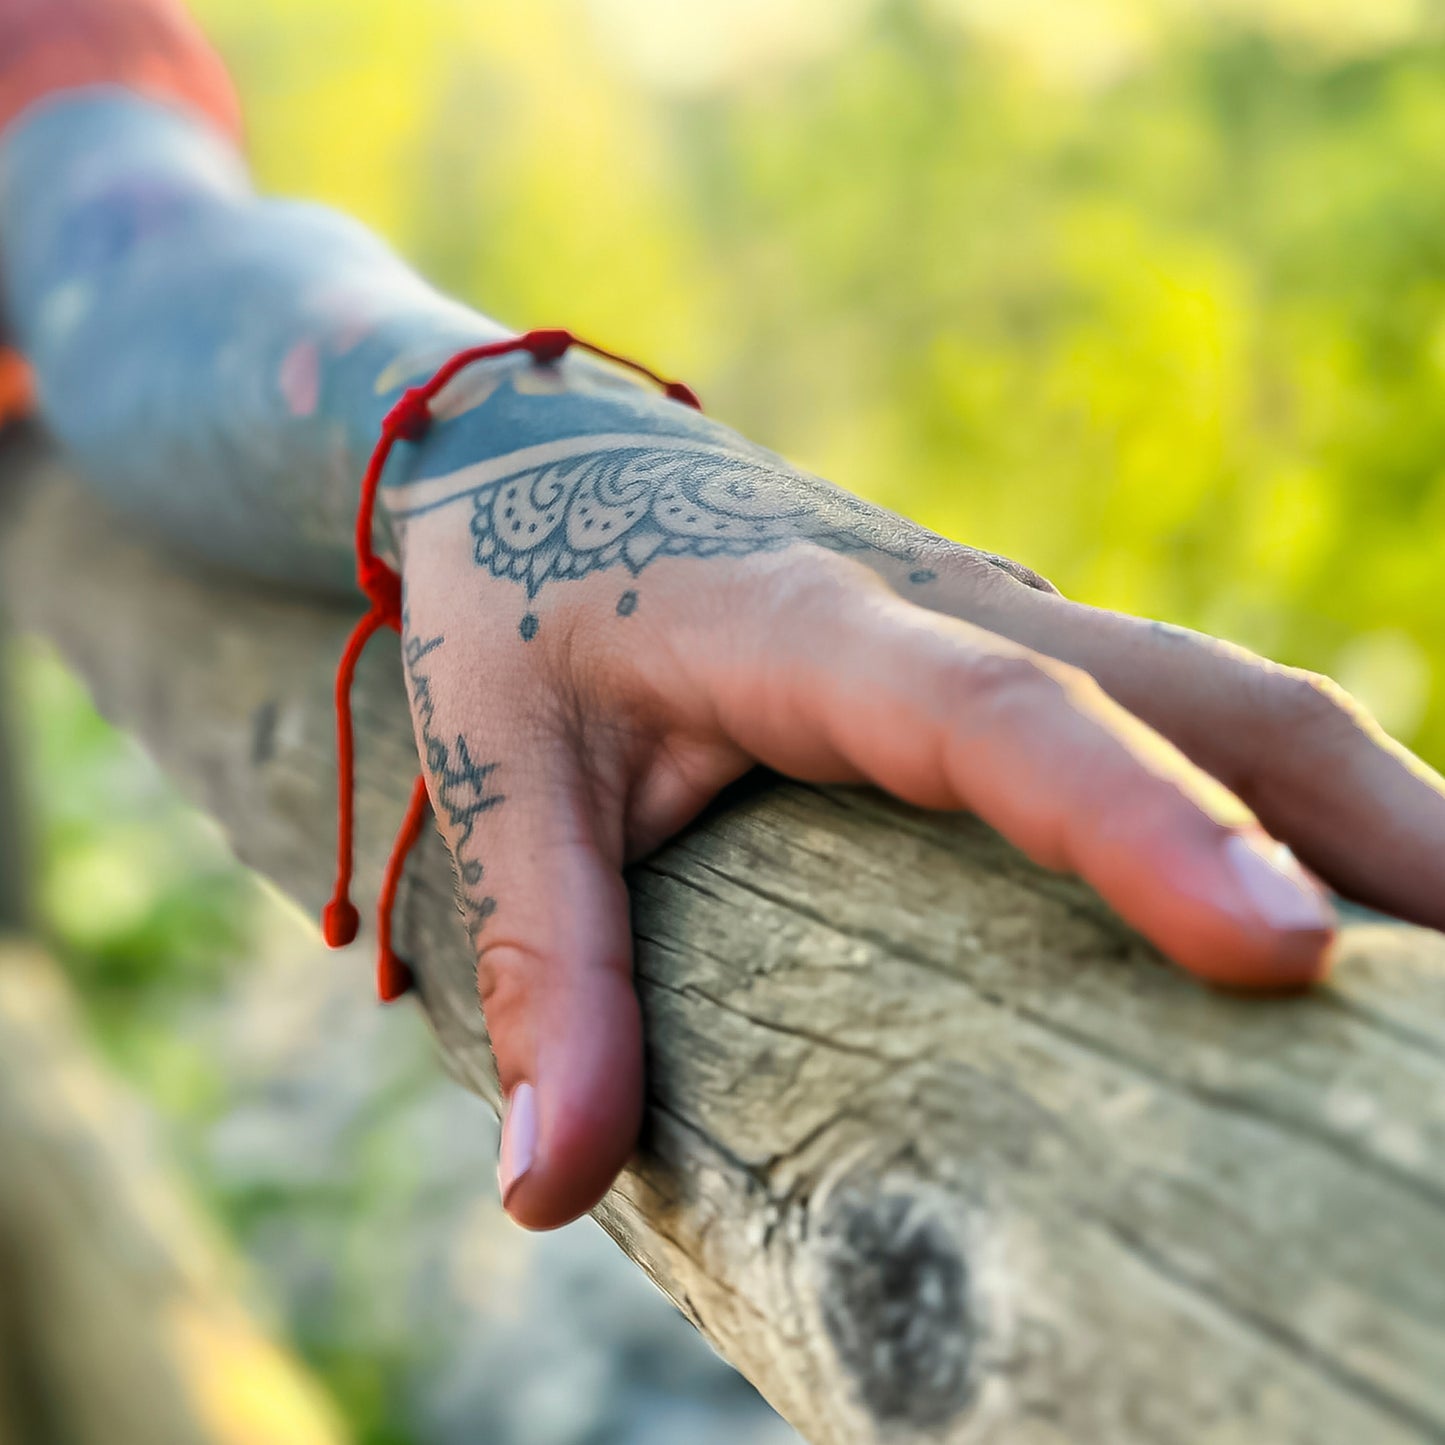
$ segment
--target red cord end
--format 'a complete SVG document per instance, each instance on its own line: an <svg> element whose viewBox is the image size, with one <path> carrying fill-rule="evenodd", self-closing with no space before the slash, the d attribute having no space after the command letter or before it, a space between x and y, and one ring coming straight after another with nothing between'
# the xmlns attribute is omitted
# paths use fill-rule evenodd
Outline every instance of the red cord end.
<svg viewBox="0 0 1445 1445"><path fill-rule="evenodd" d="M557 328L546 328L529 331L524 338L524 347L534 359L542 364L558 361L568 350L575 339L568 330Z"/></svg>
<svg viewBox="0 0 1445 1445"><path fill-rule="evenodd" d="M377 989L381 1002L390 1003L403 996L413 988L414 980L410 967L389 948L384 948L379 954L377 972Z"/></svg>
<svg viewBox="0 0 1445 1445"><path fill-rule="evenodd" d="M334 897L326 906L322 915L322 929L324 940L329 948L336 949L347 946L356 938L359 928L359 915L357 910L346 896Z"/></svg>
<svg viewBox="0 0 1445 1445"><path fill-rule="evenodd" d="M678 381L671 381L665 386L664 392L667 397L701 412L702 404L696 393L685 383Z"/></svg>

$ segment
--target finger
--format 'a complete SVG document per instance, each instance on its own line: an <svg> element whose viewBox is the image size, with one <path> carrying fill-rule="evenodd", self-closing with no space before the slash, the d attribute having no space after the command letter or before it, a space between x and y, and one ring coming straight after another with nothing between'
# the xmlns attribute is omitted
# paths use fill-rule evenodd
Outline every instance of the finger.
<svg viewBox="0 0 1445 1445"><path fill-rule="evenodd" d="M584 799L556 792L533 803L527 821L507 831L505 850L491 872L497 907L478 935L478 984L507 1105L498 1173L504 1206L514 1220L532 1229L554 1228L577 1217L598 1203L635 1147L641 1117L643 1080L640 1012L631 979L631 940L627 892L617 862L599 847Z"/></svg>
<svg viewBox="0 0 1445 1445"><path fill-rule="evenodd" d="M448 705L429 680L417 730L436 814L454 856L461 908L477 949L478 985L505 1102L498 1175L504 1206L515 1221L535 1230L560 1226L591 1208L605 1192L635 1145L642 1109L641 1017L631 982L631 937L627 894L621 870L620 803L600 793L595 771L581 766L575 744L538 714L489 722L485 733L458 731L453 720L488 716L479 706ZM527 695L498 686L497 696Z"/></svg>
<svg viewBox="0 0 1445 1445"><path fill-rule="evenodd" d="M1117 701L1169 738L1191 759L1238 792L1268 828L1333 887L1363 902L1432 927L1445 925L1445 779L1383 732L1363 708L1325 678L1268 662L1238 646L1179 628L1086 606L1022 587L989 589L981 611L978 589L969 587L967 604L984 626L1027 646L1088 670Z"/></svg>
<svg viewBox="0 0 1445 1445"><path fill-rule="evenodd" d="M774 626L772 609L742 609L755 622L733 629L730 646L691 650L691 663L724 732L756 757L788 773L818 780L869 780L920 806L972 809L1043 865L1079 872L1126 918L1183 965L1216 982L1239 986L1296 986L1320 975L1334 920L1318 889L1267 838L1243 804L1158 735L1109 699L1088 675L964 623L908 604L850 563L810 570L815 580L791 591L786 629Z"/></svg>

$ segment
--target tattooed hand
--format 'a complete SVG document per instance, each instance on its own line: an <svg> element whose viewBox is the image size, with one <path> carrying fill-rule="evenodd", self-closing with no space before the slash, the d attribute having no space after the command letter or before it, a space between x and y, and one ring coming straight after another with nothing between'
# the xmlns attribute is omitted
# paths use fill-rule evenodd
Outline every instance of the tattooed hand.
<svg viewBox="0 0 1445 1445"><path fill-rule="evenodd" d="M1383 735L1330 685L1212 640L1066 601L1024 568L948 542L806 476L689 410L571 359L555 369L513 361L471 369L438 397L426 439L387 470L382 500L399 546L409 608L405 648L417 733L435 809L454 855L508 1108L501 1171L508 1210L526 1226L555 1226L595 1203L632 1147L641 1111L641 1053L622 865L657 845L756 760L808 780L869 780L918 805L975 811L1042 864L1075 871L1180 964L1218 985L1268 988L1306 984L1324 969L1333 921L1321 889L1273 839L1340 891L1422 922L1445 927L1445 782ZM0 267L9 323L36 367L47 419L98 488L155 532L250 572L351 590L356 485L389 406L455 351L506 333L432 290L361 226L318 208L256 199L232 148L180 109L99 86L32 110L0 146Z"/></svg>
<svg viewBox="0 0 1445 1445"><path fill-rule="evenodd" d="M1422 922L1445 926L1445 785L1322 678L1272 665L1217 640L1069 602L1026 568L945 540L836 490L671 404L616 391L568 363L567 379L523 365L496 366L459 407L479 422L449 458L491 447L484 462L431 459L384 494L401 542L408 611L404 649L420 749L477 948L480 990L508 1103L500 1174L507 1210L525 1226L553 1227L593 1205L633 1147L641 1109L641 1046L622 865L656 847L755 761L807 780L872 782L919 806L974 810L1041 864L1078 873L1181 965L1217 985L1291 989L1321 976L1334 924L1324 893L1277 839L1338 890ZM558 414L518 432L526 406L576 409L593 428L566 439L500 450L506 440L558 430Z"/></svg>

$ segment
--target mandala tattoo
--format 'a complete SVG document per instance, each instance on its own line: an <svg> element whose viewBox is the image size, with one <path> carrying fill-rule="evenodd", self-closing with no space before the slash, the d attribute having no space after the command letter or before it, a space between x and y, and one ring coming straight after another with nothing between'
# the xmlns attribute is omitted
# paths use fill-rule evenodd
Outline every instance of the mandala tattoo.
<svg viewBox="0 0 1445 1445"><path fill-rule="evenodd" d="M488 484L475 493L472 524L476 561L497 576L522 582L532 600L549 581L581 578L620 563L635 576L656 556L740 556L808 540L840 551L880 548L872 509L827 484L766 468L750 458L635 446L553 461Z"/></svg>
<svg viewBox="0 0 1445 1445"><path fill-rule="evenodd" d="M419 670L423 660L445 643L442 634L422 640L411 633L409 613L403 612L403 655L411 692L412 707L418 721L426 767L431 775L433 796L447 826L453 830L458 909L473 939L496 908L496 899L483 891L484 871L481 861L465 856L479 816L504 802L506 797L494 788L493 777L499 766L498 762L477 764L464 736L459 733L450 744L435 729L435 704L428 675Z"/></svg>

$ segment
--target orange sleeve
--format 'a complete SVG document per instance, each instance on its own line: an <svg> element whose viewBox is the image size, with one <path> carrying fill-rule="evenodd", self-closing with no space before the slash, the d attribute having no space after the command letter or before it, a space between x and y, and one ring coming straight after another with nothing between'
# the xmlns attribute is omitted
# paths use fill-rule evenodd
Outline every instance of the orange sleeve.
<svg viewBox="0 0 1445 1445"><path fill-rule="evenodd" d="M34 405L34 390L30 369L18 352L7 348L0 344L0 429L30 412Z"/></svg>
<svg viewBox="0 0 1445 1445"><path fill-rule="evenodd" d="M207 115L226 132L239 139L241 129L238 102L224 66L178 0L0 0L0 131L29 105L56 91L95 84L121 84L158 99L176 101Z"/></svg>
<svg viewBox="0 0 1445 1445"><path fill-rule="evenodd" d="M0 0L0 132L33 103L57 92L78 87L107 84L121 85L157 99L179 103L205 116L239 142L241 129L239 105L225 67L177 0ZM14 354L0 349L0 425L30 408L32 387L27 369Z"/></svg>

